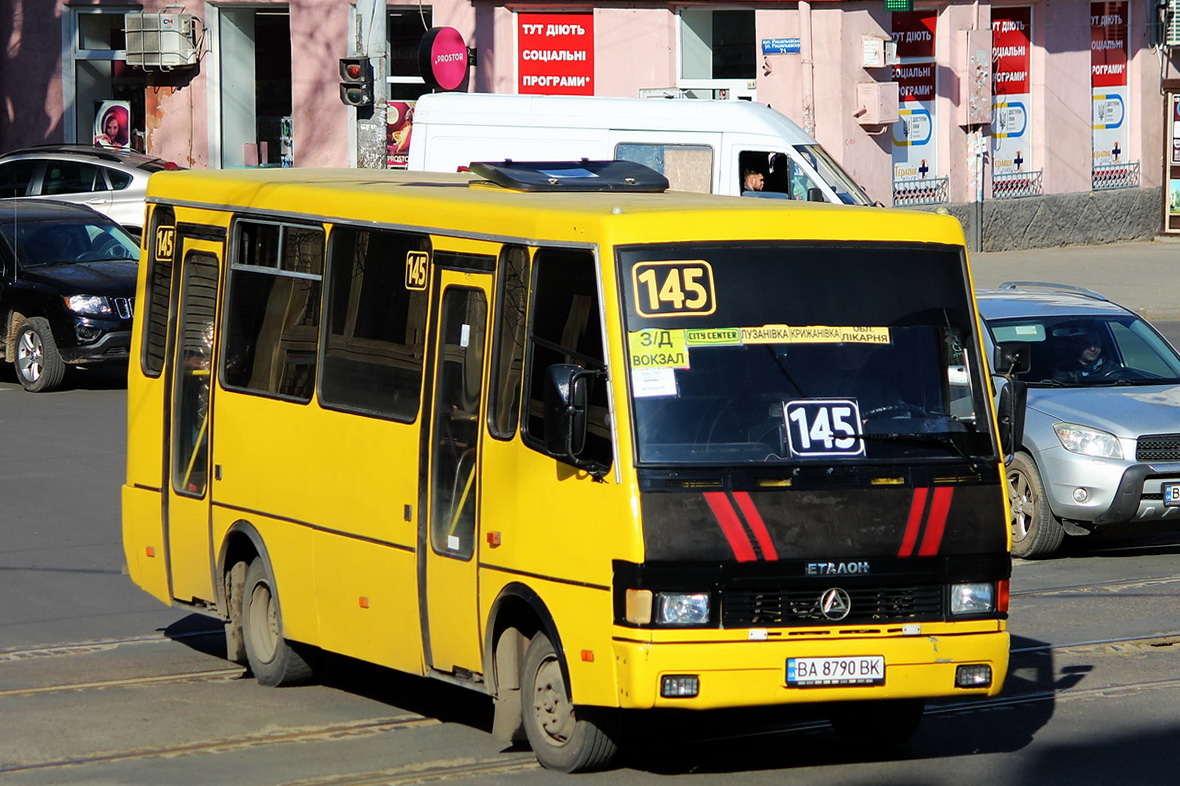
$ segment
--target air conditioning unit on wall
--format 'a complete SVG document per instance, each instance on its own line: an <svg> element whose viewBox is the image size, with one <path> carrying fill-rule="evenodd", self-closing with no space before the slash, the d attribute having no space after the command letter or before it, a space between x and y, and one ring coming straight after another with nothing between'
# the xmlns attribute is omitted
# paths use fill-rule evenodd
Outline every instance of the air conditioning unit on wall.
<svg viewBox="0 0 1180 786"><path fill-rule="evenodd" d="M1162 4L1164 7L1164 28L1163 32L1164 44L1167 47L1180 47L1180 0L1166 0Z"/></svg>
<svg viewBox="0 0 1180 786"><path fill-rule="evenodd" d="M126 42L126 60L128 64L148 69L155 68L166 70L171 68L195 65L200 57L197 39L198 22L193 15L177 13L129 13L124 15L124 27Z"/></svg>

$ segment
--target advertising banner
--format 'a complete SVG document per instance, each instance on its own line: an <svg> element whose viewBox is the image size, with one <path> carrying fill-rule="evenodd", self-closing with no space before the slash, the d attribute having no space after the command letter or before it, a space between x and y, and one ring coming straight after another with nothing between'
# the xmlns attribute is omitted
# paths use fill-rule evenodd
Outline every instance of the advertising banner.
<svg viewBox="0 0 1180 786"><path fill-rule="evenodd" d="M1091 62L1093 145L1093 162L1095 166L1119 164L1125 160L1125 149L1129 137L1127 123L1128 74L1129 46L1127 41L1129 4L1126 0L1115 2L1091 2Z"/></svg>
<svg viewBox="0 0 1180 786"><path fill-rule="evenodd" d="M130 103L126 101L107 100L95 102L94 136L93 141L95 146L113 149L130 149L131 134L130 121Z"/></svg>
<svg viewBox="0 0 1180 786"><path fill-rule="evenodd" d="M894 180L906 180L932 178L938 176L937 155L937 125L935 121L935 99L937 94L935 52L936 10L892 14L892 36L897 45L899 64L892 68L892 79L899 83L899 120L892 129Z"/></svg>
<svg viewBox="0 0 1180 786"><path fill-rule="evenodd" d="M571 13L543 14L517 13L518 92L522 94L594 95L594 42L592 13Z"/></svg>
<svg viewBox="0 0 1180 786"><path fill-rule="evenodd" d="M993 120L991 128L993 174L1010 174L1033 169L1029 159L1031 150L1031 106L1030 81L1032 8L1025 7L995 7L992 11L993 55Z"/></svg>
<svg viewBox="0 0 1180 786"><path fill-rule="evenodd" d="M387 103L386 128L387 167L391 169L406 169L408 162L408 156L412 130L413 113L416 102L412 101L390 101Z"/></svg>
<svg viewBox="0 0 1180 786"><path fill-rule="evenodd" d="M1168 173L1167 218L1166 231L1172 233L1180 231L1180 93L1168 93L1169 130L1170 154L1167 169Z"/></svg>

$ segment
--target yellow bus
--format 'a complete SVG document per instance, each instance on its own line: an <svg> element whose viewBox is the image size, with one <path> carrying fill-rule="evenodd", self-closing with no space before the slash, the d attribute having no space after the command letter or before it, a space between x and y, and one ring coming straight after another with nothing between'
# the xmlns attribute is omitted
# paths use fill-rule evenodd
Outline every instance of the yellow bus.
<svg viewBox="0 0 1180 786"><path fill-rule="evenodd" d="M620 717L655 708L708 709L811 703L849 741L889 746L910 737L931 697L993 696L1001 689L1008 661L1009 530L1002 454L961 229L955 219L934 214L670 192L663 177L635 163L482 163L461 174L292 169L159 173L151 179L128 392L128 464L122 495L125 554L133 581L163 602L224 619L228 654L269 686L308 680L325 650L465 686L492 697L496 736L529 742L543 766L568 772L606 767L620 745Z"/></svg>

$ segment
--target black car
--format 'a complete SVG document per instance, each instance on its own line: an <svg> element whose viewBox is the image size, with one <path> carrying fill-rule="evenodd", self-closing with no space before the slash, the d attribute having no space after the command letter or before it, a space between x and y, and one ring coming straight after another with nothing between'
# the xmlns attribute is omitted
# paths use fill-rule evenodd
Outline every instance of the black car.
<svg viewBox="0 0 1180 786"><path fill-rule="evenodd" d="M19 383L31 393L51 390L61 385L67 365L127 363L129 352L139 249L133 237L111 219L85 206L41 200L19 199L0 200L0 324L3 328L0 358L14 364Z"/></svg>

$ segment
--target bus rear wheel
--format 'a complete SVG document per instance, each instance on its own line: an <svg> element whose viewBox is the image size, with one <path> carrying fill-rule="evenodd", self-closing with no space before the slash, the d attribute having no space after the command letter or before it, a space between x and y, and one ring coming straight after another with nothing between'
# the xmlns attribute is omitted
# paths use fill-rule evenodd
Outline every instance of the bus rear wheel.
<svg viewBox="0 0 1180 786"><path fill-rule="evenodd" d="M548 769L564 772L585 772L604 768L612 762L617 753L617 727L609 713L597 718L588 710L574 708L559 657L550 639L544 633L538 633L528 647L522 669L523 724L530 744L539 762Z"/></svg>
<svg viewBox="0 0 1180 786"><path fill-rule="evenodd" d="M257 556L247 568L242 600L243 636L247 659L251 671L260 684L273 687L306 682L312 675L311 664L284 638L281 614L273 580L263 559Z"/></svg>

